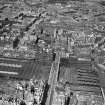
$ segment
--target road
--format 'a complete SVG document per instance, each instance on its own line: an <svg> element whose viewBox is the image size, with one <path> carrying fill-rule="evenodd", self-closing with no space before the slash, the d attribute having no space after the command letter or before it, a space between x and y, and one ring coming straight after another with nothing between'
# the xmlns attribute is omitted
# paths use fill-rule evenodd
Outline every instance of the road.
<svg viewBox="0 0 105 105"><path fill-rule="evenodd" d="M60 57L59 52L57 52L57 56L55 60L52 65L51 71L52 75L50 74L48 83L50 84L50 89L48 93L48 97L47 100L46 105L52 105L53 95L54 90L57 83L58 75L59 69Z"/></svg>
<svg viewBox="0 0 105 105"><path fill-rule="evenodd" d="M51 66L51 69L48 81L48 84L51 85L53 77L54 71L54 61Z"/></svg>
<svg viewBox="0 0 105 105"><path fill-rule="evenodd" d="M55 60L52 65L50 74L48 84L49 82L50 88L48 94L48 99L47 97L46 105L52 105L53 95L55 87L57 83L58 77L59 67L60 61L60 57L61 55L59 51L56 52L56 56ZM55 48L56 50L56 46L60 45L59 44L59 39L56 39L55 44Z"/></svg>

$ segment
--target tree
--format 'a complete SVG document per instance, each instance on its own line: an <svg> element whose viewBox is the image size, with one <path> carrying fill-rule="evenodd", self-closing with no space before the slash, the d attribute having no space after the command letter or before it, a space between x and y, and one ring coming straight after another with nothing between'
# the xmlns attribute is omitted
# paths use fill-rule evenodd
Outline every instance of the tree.
<svg viewBox="0 0 105 105"><path fill-rule="evenodd" d="M21 100L20 105L26 105L26 104L23 100L22 102Z"/></svg>
<svg viewBox="0 0 105 105"><path fill-rule="evenodd" d="M31 87L31 93L34 94L35 90L33 84Z"/></svg>
<svg viewBox="0 0 105 105"><path fill-rule="evenodd" d="M18 37L17 36L13 42L13 48L14 50L17 46L18 48L19 41L20 41Z"/></svg>

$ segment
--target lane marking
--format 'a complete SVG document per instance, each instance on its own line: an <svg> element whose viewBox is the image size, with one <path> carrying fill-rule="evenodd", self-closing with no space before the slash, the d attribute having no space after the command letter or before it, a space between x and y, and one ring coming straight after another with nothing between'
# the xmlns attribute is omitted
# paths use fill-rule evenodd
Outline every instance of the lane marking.
<svg viewBox="0 0 105 105"><path fill-rule="evenodd" d="M4 71L0 71L0 73L7 74L18 75L18 73L16 72L12 72Z"/></svg>
<svg viewBox="0 0 105 105"><path fill-rule="evenodd" d="M22 66L23 65L16 64L12 64L4 63L0 63L0 66L4 66L17 68L21 68Z"/></svg>

